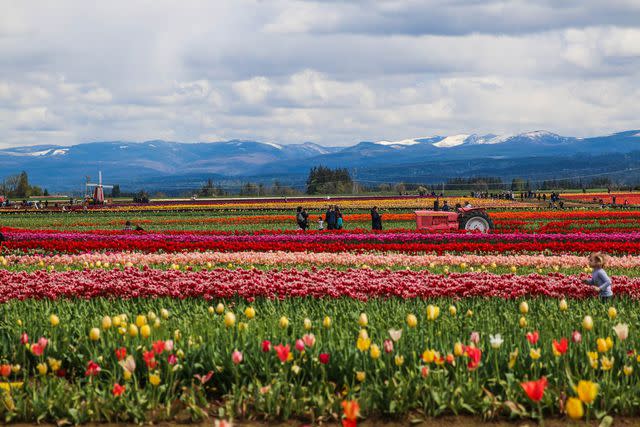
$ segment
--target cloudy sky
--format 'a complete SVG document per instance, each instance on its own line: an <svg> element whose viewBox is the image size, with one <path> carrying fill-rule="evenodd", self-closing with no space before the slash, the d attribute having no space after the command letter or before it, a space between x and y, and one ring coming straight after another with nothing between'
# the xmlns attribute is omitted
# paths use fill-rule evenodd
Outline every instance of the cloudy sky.
<svg viewBox="0 0 640 427"><path fill-rule="evenodd" d="M475 132L511 133L542 129L568 135L587 136L640 128L640 0L353 0L349 1L239 0L160 0L58 1L0 0L0 146L43 144L69 144L100 140L140 140L211 141L237 138L286 143L312 141L327 145L346 145L360 141Z"/></svg>

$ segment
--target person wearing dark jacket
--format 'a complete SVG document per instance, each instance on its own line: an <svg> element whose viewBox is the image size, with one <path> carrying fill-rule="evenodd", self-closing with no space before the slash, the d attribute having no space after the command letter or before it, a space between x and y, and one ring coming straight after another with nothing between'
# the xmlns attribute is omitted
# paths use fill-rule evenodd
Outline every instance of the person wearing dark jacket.
<svg viewBox="0 0 640 427"><path fill-rule="evenodd" d="M371 211L372 227L373 230L382 230L382 216L378 211L377 207L375 206L374 206Z"/></svg>
<svg viewBox="0 0 640 427"><path fill-rule="evenodd" d="M329 208L326 213L326 217L327 227L328 230L332 230L336 229L337 219L337 217L336 212L334 206L329 206Z"/></svg>

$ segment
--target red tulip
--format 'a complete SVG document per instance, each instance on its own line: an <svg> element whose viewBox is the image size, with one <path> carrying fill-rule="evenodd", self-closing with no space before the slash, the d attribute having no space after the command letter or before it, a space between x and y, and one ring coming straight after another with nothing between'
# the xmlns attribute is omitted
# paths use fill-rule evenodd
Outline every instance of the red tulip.
<svg viewBox="0 0 640 427"><path fill-rule="evenodd" d="M87 368L85 372L85 377L90 377L97 376L101 370L101 367L96 363L92 360L90 360L87 365Z"/></svg>
<svg viewBox="0 0 640 427"><path fill-rule="evenodd" d="M469 360L469 361L467 366L469 370L473 370L478 367L480 362L482 353L480 349L475 347L467 346L469 347L465 347L465 352Z"/></svg>
<svg viewBox="0 0 640 427"><path fill-rule="evenodd" d="M267 340L264 340L262 343L262 350L263 352L267 352L271 351L271 342Z"/></svg>
<svg viewBox="0 0 640 427"><path fill-rule="evenodd" d="M568 350L568 339L563 337L559 342L554 339L553 342L553 346L556 351L561 354L565 354Z"/></svg>
<svg viewBox="0 0 640 427"><path fill-rule="evenodd" d="M125 359L127 355L127 351L125 347L120 347L122 348L118 348L115 350L115 354L118 361L121 361Z"/></svg>
<svg viewBox="0 0 640 427"><path fill-rule="evenodd" d="M290 354L290 346L288 343L285 347L281 344L274 346L274 349L277 355L281 362L285 363L288 359Z"/></svg>
<svg viewBox="0 0 640 427"><path fill-rule="evenodd" d="M326 353L321 353L318 358L320 363L324 364L328 364L330 359L330 355Z"/></svg>
<svg viewBox="0 0 640 427"><path fill-rule="evenodd" d="M162 354L164 352L165 348L165 342L161 340L157 340L159 341L155 341L152 345L153 351L158 355Z"/></svg>
<svg viewBox="0 0 640 427"><path fill-rule="evenodd" d="M533 333L530 332L526 334L526 338L531 345L535 345L538 341L539 339L539 335L538 331L534 331Z"/></svg>
<svg viewBox="0 0 640 427"><path fill-rule="evenodd" d="M125 392L126 386L115 383L113 386L112 392L113 396L117 397L121 395Z"/></svg>
<svg viewBox="0 0 640 427"><path fill-rule="evenodd" d="M527 395L529 399L535 402L539 402L542 400L547 383L546 377L541 377L539 380L526 382L521 383L521 386Z"/></svg>

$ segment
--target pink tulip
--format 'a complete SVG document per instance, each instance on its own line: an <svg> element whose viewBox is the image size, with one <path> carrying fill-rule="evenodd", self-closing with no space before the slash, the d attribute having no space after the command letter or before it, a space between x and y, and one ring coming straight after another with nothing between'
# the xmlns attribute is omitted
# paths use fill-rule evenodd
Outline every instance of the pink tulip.
<svg viewBox="0 0 640 427"><path fill-rule="evenodd" d="M29 342L29 338L25 331L21 335L20 340L21 344L25 345L26 344Z"/></svg>
<svg viewBox="0 0 640 427"><path fill-rule="evenodd" d="M582 336L580 332L576 330L572 333L572 341L575 343L580 343L582 340Z"/></svg>
<svg viewBox="0 0 640 427"><path fill-rule="evenodd" d="M175 354L169 354L167 358L169 365L175 365L177 362L177 358Z"/></svg>
<svg viewBox="0 0 640 427"><path fill-rule="evenodd" d="M174 341L172 340L169 340L165 341L165 351L170 352L172 352L174 348Z"/></svg>
<svg viewBox="0 0 640 427"><path fill-rule="evenodd" d="M474 331L475 332L471 332L470 339L471 342L477 345L478 344L480 340L480 336L479 333Z"/></svg>
<svg viewBox="0 0 640 427"><path fill-rule="evenodd" d="M393 350L394 346L392 341L388 339L385 339L383 343L383 348L386 353L391 353Z"/></svg>
<svg viewBox="0 0 640 427"><path fill-rule="evenodd" d="M305 346L304 342L300 339L298 339L299 340L296 340L295 345L296 351L297 349L300 353L301 352L305 350Z"/></svg>
<svg viewBox="0 0 640 427"><path fill-rule="evenodd" d="M314 346L316 339L314 335L315 334L305 334L302 338L304 345L310 348Z"/></svg>
<svg viewBox="0 0 640 427"><path fill-rule="evenodd" d="M236 350L232 353L232 360L235 365L236 365L240 364L243 360L243 355L240 351Z"/></svg>

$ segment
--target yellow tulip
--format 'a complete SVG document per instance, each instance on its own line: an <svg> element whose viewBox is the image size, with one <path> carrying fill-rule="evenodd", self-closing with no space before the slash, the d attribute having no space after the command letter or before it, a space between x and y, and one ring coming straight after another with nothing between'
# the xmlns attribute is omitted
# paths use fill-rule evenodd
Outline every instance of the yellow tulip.
<svg viewBox="0 0 640 427"><path fill-rule="evenodd" d="M457 312L457 308L453 305L450 305L448 311L449 309L449 314L452 316L456 316Z"/></svg>
<svg viewBox="0 0 640 427"><path fill-rule="evenodd" d="M566 403L566 412L569 417L574 420L577 420L582 418L584 414L583 402L579 399L574 397L569 397Z"/></svg>
<svg viewBox="0 0 640 427"><path fill-rule="evenodd" d="M132 375L133 374L129 371L125 369L123 372L123 377L125 381L129 381L131 379Z"/></svg>
<svg viewBox="0 0 640 427"><path fill-rule="evenodd" d="M51 314L49 318L50 323L52 327L55 327L59 325L60 321L58 316L54 314Z"/></svg>
<svg viewBox="0 0 640 427"><path fill-rule="evenodd" d="M224 325L228 328L232 327L234 326L236 321L236 317L234 313L232 312L226 312L223 319Z"/></svg>
<svg viewBox="0 0 640 427"><path fill-rule="evenodd" d="M456 342L454 345L454 355L458 357L462 356L464 353L463 347L461 343L460 342Z"/></svg>
<svg viewBox="0 0 640 427"><path fill-rule="evenodd" d="M146 324L141 327L140 328L140 333L141 337L146 339L147 338L151 335L151 329L149 325L147 324Z"/></svg>
<svg viewBox="0 0 640 427"><path fill-rule="evenodd" d="M37 364L36 368L39 374L39 375L43 376L47 374L48 370L48 368L46 364L44 363L40 363L38 364Z"/></svg>
<svg viewBox="0 0 640 427"><path fill-rule="evenodd" d="M160 314L162 318L162 319L167 320L169 318L170 314L170 312L166 309L164 308L160 310Z"/></svg>
<svg viewBox="0 0 640 427"><path fill-rule="evenodd" d="M529 307L527 302L526 301L522 301L519 305L519 310L521 314L527 314L529 310Z"/></svg>
<svg viewBox="0 0 640 427"><path fill-rule="evenodd" d="M440 311L439 307L430 304L429 306L428 304L426 311L428 321L429 320L433 321L437 319L439 317Z"/></svg>
<svg viewBox="0 0 640 427"><path fill-rule="evenodd" d="M357 347L360 351L364 352L368 350L371 344L371 340L368 338L359 337L357 340Z"/></svg>
<svg viewBox="0 0 640 427"><path fill-rule="evenodd" d="M511 270L512 273L516 273L517 271L517 267L515 266L511 266L510 270Z"/></svg>
<svg viewBox="0 0 640 427"><path fill-rule="evenodd" d="M597 395L598 391L598 384L593 382L584 380L580 380L576 388L576 391L580 400L585 404L589 404L593 403Z"/></svg>
<svg viewBox="0 0 640 427"><path fill-rule="evenodd" d="M121 325L122 321L121 317L117 315L112 318L112 323L114 327L118 327Z"/></svg>
<svg viewBox="0 0 640 427"><path fill-rule="evenodd" d="M332 321L330 317L329 316L325 316L323 320L322 324L325 329L329 329L331 327L332 323Z"/></svg>
<svg viewBox="0 0 640 427"><path fill-rule="evenodd" d="M356 379L360 382L364 382L366 378L366 373L362 371L357 371L356 374Z"/></svg>
<svg viewBox="0 0 640 427"><path fill-rule="evenodd" d="M368 333L366 329L361 329L358 334L359 338L365 339L369 338Z"/></svg>
<svg viewBox="0 0 640 427"><path fill-rule="evenodd" d="M244 312L245 316L249 319L251 319L255 318L256 312L254 308L252 307L247 307Z"/></svg>
<svg viewBox="0 0 640 427"><path fill-rule="evenodd" d="M208 308L208 313L211 315L215 313L215 311L214 307L210 306Z"/></svg>
<svg viewBox="0 0 640 427"><path fill-rule="evenodd" d="M283 316L279 319L279 324L280 328L284 329L288 328L289 324L289 321L287 317Z"/></svg>
<svg viewBox="0 0 640 427"><path fill-rule="evenodd" d="M530 351L530 356L532 360L538 360L541 356L541 349L533 349L533 347Z"/></svg>
<svg viewBox="0 0 640 427"><path fill-rule="evenodd" d="M48 358L48 364L52 371L58 371L60 368L62 363L60 360L53 358Z"/></svg>
<svg viewBox="0 0 640 427"><path fill-rule="evenodd" d="M425 363L432 363L435 359L435 355L436 357L435 351L431 350L425 350L422 355L422 358Z"/></svg>
<svg viewBox="0 0 640 427"><path fill-rule="evenodd" d="M150 323L156 320L157 316L154 311L150 311L147 313L147 317Z"/></svg>
<svg viewBox="0 0 640 427"><path fill-rule="evenodd" d="M588 331L591 331L593 328L593 321L592 317L587 315L583 319L582 325L584 330Z"/></svg>
<svg viewBox="0 0 640 427"><path fill-rule="evenodd" d="M93 328L90 330L89 337L92 341L98 341L100 338L100 330L97 328Z"/></svg>
<svg viewBox="0 0 640 427"><path fill-rule="evenodd" d="M609 358L605 356L602 356L601 361L601 366L602 370L607 371L613 369L614 359L613 357Z"/></svg>
<svg viewBox="0 0 640 427"><path fill-rule="evenodd" d="M305 318L303 323L304 327L304 329L308 331L312 329L312 321L310 319L306 318Z"/></svg>
<svg viewBox="0 0 640 427"><path fill-rule="evenodd" d="M471 317L473 316L473 311L470 309L468 309L466 313L466 316L470 318Z"/></svg>
<svg viewBox="0 0 640 427"><path fill-rule="evenodd" d="M160 328L161 324L161 323L160 319L156 318L154 322L154 326L153 324L154 329L156 329Z"/></svg>
<svg viewBox="0 0 640 427"><path fill-rule="evenodd" d="M130 337L135 337L137 336L139 331L137 326L134 324L130 324L128 328L128 333Z"/></svg>
<svg viewBox="0 0 640 427"><path fill-rule="evenodd" d="M612 349L614 344L612 339L609 335L605 340L605 344L606 344L607 351Z"/></svg>
<svg viewBox="0 0 640 427"><path fill-rule="evenodd" d="M608 317L612 320L614 320L617 316L617 311L615 307L609 307L608 312Z"/></svg>
<svg viewBox="0 0 640 427"><path fill-rule="evenodd" d="M623 368L624 375L626 376L630 376L633 372L633 367L631 366L625 365Z"/></svg>
<svg viewBox="0 0 640 427"><path fill-rule="evenodd" d="M521 316L519 320L519 325L521 328L525 328L527 325L527 321L525 317L523 316Z"/></svg>
<svg viewBox="0 0 640 427"><path fill-rule="evenodd" d="M415 328L417 325L417 317L413 314L408 314L406 319L407 325L411 328Z"/></svg>
<svg viewBox="0 0 640 427"><path fill-rule="evenodd" d="M215 309L215 312L218 314L222 314L224 312L225 308L224 304L220 303L218 303Z"/></svg>
<svg viewBox="0 0 640 427"><path fill-rule="evenodd" d="M370 354L371 358L375 360L379 358L381 354L381 352L377 344L372 344L370 348Z"/></svg>
<svg viewBox="0 0 640 427"><path fill-rule="evenodd" d="M359 326L364 327L366 327L368 324L368 317L366 313L361 313L359 317L358 322Z"/></svg>
<svg viewBox="0 0 640 427"><path fill-rule="evenodd" d="M147 319L145 315L138 315L135 322L137 327L140 328L144 325L148 324L147 323Z"/></svg>
<svg viewBox="0 0 640 427"><path fill-rule="evenodd" d="M605 339L601 338L598 338L596 342L598 352L603 353L607 351L607 345Z"/></svg>
<svg viewBox="0 0 640 427"><path fill-rule="evenodd" d="M404 357L401 355L396 355L394 359L395 365L399 367L403 365L404 361Z"/></svg>
<svg viewBox="0 0 640 427"><path fill-rule="evenodd" d="M110 329L113 323L111 318L108 316L104 316L102 319L101 323L102 329L106 330Z"/></svg>
<svg viewBox="0 0 640 427"><path fill-rule="evenodd" d="M509 369L513 369L514 365L515 366L519 352L517 347L515 350L511 352L509 356L509 360L508 365Z"/></svg>
<svg viewBox="0 0 640 427"><path fill-rule="evenodd" d="M177 330L174 330L174 341L180 341L182 338L182 334L180 330L179 329L175 329Z"/></svg>
<svg viewBox="0 0 640 427"><path fill-rule="evenodd" d="M568 309L568 304L567 302L564 298L560 300L559 305L559 309L562 311L567 311Z"/></svg>
<svg viewBox="0 0 640 427"><path fill-rule="evenodd" d="M161 380L159 375L157 374L150 374L149 377L149 381L153 386L157 386L160 384Z"/></svg>

